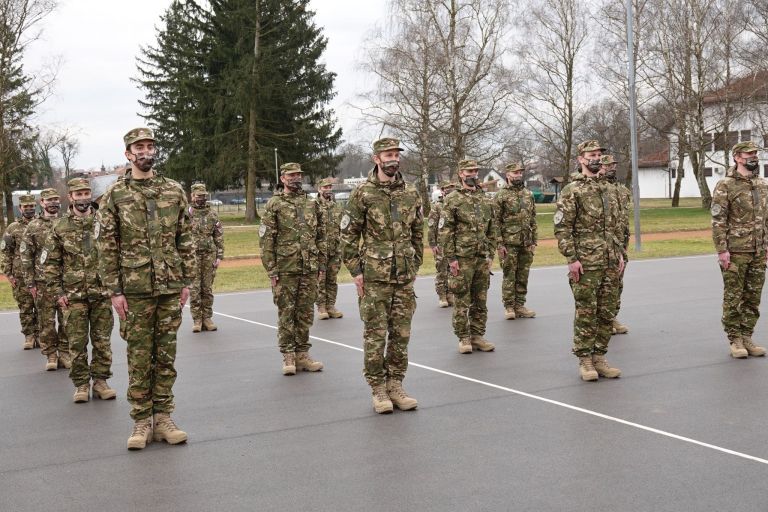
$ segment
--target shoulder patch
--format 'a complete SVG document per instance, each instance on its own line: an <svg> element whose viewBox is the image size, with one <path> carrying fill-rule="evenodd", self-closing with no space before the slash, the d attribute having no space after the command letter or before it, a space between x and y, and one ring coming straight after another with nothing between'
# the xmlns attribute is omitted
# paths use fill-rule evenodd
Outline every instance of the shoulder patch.
<svg viewBox="0 0 768 512"><path fill-rule="evenodd" d="M19 250L21 253L26 252L26 247L27 249L26 243L22 241L20 245Z"/></svg>
<svg viewBox="0 0 768 512"><path fill-rule="evenodd" d="M4 250L6 247L6 240L4 239L3 238L1 242L0 240L0 250Z"/></svg>
<svg viewBox="0 0 768 512"><path fill-rule="evenodd" d="M713 216L717 216L718 215L722 212L722 206L716 203L711 206L711 213Z"/></svg>
<svg viewBox="0 0 768 512"><path fill-rule="evenodd" d="M48 253L47 249L43 249L40 255L39 260L40 264L44 264L47 259Z"/></svg>
<svg viewBox="0 0 768 512"><path fill-rule="evenodd" d="M555 224L559 224L562 222L564 215L564 214L561 210L557 210L554 215L554 222Z"/></svg>
<svg viewBox="0 0 768 512"><path fill-rule="evenodd" d="M260 237L264 237L264 234L265 236L267 230L267 226L266 225L262 223L260 226L258 233Z"/></svg>
<svg viewBox="0 0 768 512"><path fill-rule="evenodd" d="M428 224L431 228L434 224L434 220L433 218L429 218L428 223ZM0 248L4 248L5 247L0 247ZM4 242L3 243L4 245Z"/></svg>
<svg viewBox="0 0 768 512"><path fill-rule="evenodd" d="M439 220L438 227L440 229L442 229L445 223L445 218L441 216Z"/></svg>
<svg viewBox="0 0 768 512"><path fill-rule="evenodd" d="M351 220L348 214L344 214L344 215L341 220L340 224L340 228L343 230L347 228L351 221Z"/></svg>
<svg viewBox="0 0 768 512"><path fill-rule="evenodd" d="M93 236L94 240L98 240L100 234L100 230L101 226L100 222L98 220L94 223L94 227Z"/></svg>

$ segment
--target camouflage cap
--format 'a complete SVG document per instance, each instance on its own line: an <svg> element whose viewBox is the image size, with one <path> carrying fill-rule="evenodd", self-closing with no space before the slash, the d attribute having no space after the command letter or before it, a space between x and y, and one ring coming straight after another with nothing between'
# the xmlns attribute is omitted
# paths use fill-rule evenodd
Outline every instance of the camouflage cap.
<svg viewBox="0 0 768 512"><path fill-rule="evenodd" d="M590 140L582 142L578 146L578 153L581 154L588 152L600 150L604 150L607 148L602 147L597 140Z"/></svg>
<svg viewBox="0 0 768 512"><path fill-rule="evenodd" d="M132 144L138 141L143 140L148 140L155 141L154 131L149 128L145 127L140 127L138 128L134 128L124 135L123 140L124 138L125 147L128 148Z"/></svg>
<svg viewBox="0 0 768 512"><path fill-rule="evenodd" d="M43 190L42 190L40 194L41 199L46 199L60 198L60 195L58 191L54 188L47 188Z"/></svg>
<svg viewBox="0 0 768 512"><path fill-rule="evenodd" d="M456 188L457 184L453 182L449 181L444 181L440 183L439 188L442 190L449 188Z"/></svg>
<svg viewBox="0 0 768 512"><path fill-rule="evenodd" d="M602 155L600 159L600 164L603 165L609 165L617 163L613 155Z"/></svg>
<svg viewBox="0 0 768 512"><path fill-rule="evenodd" d="M286 163L280 166L281 176L290 174L301 173L303 172L299 163Z"/></svg>
<svg viewBox="0 0 768 512"><path fill-rule="evenodd" d="M525 168L523 164L518 162L514 162L516 163L511 163L506 165L505 168L505 172L507 173L521 171L525 171Z"/></svg>
<svg viewBox="0 0 768 512"><path fill-rule="evenodd" d="M336 183L336 179L332 177L328 177L324 178L319 181L317 186L320 187L331 186L335 184Z"/></svg>
<svg viewBox="0 0 768 512"><path fill-rule="evenodd" d="M478 170L479 166L476 160L461 160L458 165L459 172L463 171Z"/></svg>
<svg viewBox="0 0 768 512"><path fill-rule="evenodd" d="M19 195L19 199L18 201L20 206L23 205L35 205L36 203L36 199L34 195L30 194Z"/></svg>
<svg viewBox="0 0 768 512"><path fill-rule="evenodd" d="M732 154L736 155L734 154L741 152L746 152L759 151L760 148L752 141L746 141L735 144L732 148Z"/></svg>
<svg viewBox="0 0 768 512"><path fill-rule="evenodd" d="M373 143L373 150L375 154L385 151L392 150L404 151L404 148L399 147L400 141L397 139L388 137L386 138L382 138L378 140Z"/></svg>
<svg viewBox="0 0 768 512"><path fill-rule="evenodd" d="M205 183L194 183L191 187L191 194L194 195L206 195L208 194Z"/></svg>
<svg viewBox="0 0 768 512"><path fill-rule="evenodd" d="M74 179L69 180L67 184L69 192L73 192L79 190L91 190L91 186L87 178L82 177L72 178Z"/></svg>

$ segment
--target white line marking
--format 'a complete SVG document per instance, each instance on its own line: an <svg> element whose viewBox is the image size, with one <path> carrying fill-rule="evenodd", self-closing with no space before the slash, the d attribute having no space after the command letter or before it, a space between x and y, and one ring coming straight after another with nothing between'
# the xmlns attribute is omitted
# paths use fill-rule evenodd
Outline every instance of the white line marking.
<svg viewBox="0 0 768 512"><path fill-rule="evenodd" d="M564 408L652 433L692 444L763 464L768 465L768 460L676 434L601 413L555 400L507 387L480 380L421 364L409 362L409 365L433 372L503 391ZM276 326L214 311L216 315L271 329L277 330ZM310 335L311 339L319 341L360 352L364 351L360 348L331 340Z"/></svg>

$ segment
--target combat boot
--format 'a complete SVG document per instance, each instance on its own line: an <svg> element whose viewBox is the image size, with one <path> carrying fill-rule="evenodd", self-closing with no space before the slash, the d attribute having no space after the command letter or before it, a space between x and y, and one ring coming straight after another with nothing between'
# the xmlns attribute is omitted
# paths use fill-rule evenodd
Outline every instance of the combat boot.
<svg viewBox="0 0 768 512"><path fill-rule="evenodd" d="M393 413L393 404L387 392L385 384L379 384L381 385L372 386L372 396L373 406L376 413L380 414Z"/></svg>
<svg viewBox="0 0 768 512"><path fill-rule="evenodd" d="M745 347L741 338L736 337L730 340L730 353L733 358L747 358L749 354Z"/></svg>
<svg viewBox="0 0 768 512"><path fill-rule="evenodd" d="M283 375L296 375L296 359L294 353L283 353L283 364L282 369Z"/></svg>
<svg viewBox="0 0 768 512"><path fill-rule="evenodd" d="M594 381L598 380L598 373L595 368L591 356L580 356L579 359L579 369L582 380L587 381Z"/></svg>
<svg viewBox="0 0 768 512"><path fill-rule="evenodd" d="M208 331L217 331L217 325L213 322L211 318L207 318L202 321L202 326L203 330Z"/></svg>
<svg viewBox="0 0 768 512"><path fill-rule="evenodd" d="M57 364L58 368L62 368L69 369L71 368L71 358L69 353L62 353L60 352L58 356L58 362Z"/></svg>
<svg viewBox="0 0 768 512"><path fill-rule="evenodd" d="M449 307L449 303L445 295L440 295L439 298L439 307L441 308L445 308Z"/></svg>
<svg viewBox="0 0 768 512"><path fill-rule="evenodd" d="M495 350L495 345L479 335L474 335L470 337L471 347L480 351L489 352Z"/></svg>
<svg viewBox="0 0 768 512"><path fill-rule="evenodd" d="M747 351L750 356L756 357L765 356L766 354L766 350L764 347L754 344L750 336L742 338L742 343L744 347Z"/></svg>
<svg viewBox="0 0 768 512"><path fill-rule="evenodd" d="M505 319L508 320L515 320L516 316L514 307L505 307Z"/></svg>
<svg viewBox="0 0 768 512"><path fill-rule="evenodd" d="M52 353L47 356L47 360L45 368L46 371L54 371L57 369L58 365L58 358L55 352L53 353Z"/></svg>
<svg viewBox="0 0 768 512"><path fill-rule="evenodd" d="M296 352L295 364L296 370L298 370L314 372L322 370L324 366L322 362L316 361L310 357L308 352Z"/></svg>
<svg viewBox="0 0 768 512"><path fill-rule="evenodd" d="M473 349L471 342L469 337L463 337L465 338L460 338L459 343L459 353L464 354L472 353Z"/></svg>
<svg viewBox="0 0 768 512"><path fill-rule="evenodd" d="M604 354L599 355L597 354L593 354L592 359L594 367L600 377L609 378L617 378L622 374L620 369L611 367L607 361Z"/></svg>
<svg viewBox="0 0 768 512"><path fill-rule="evenodd" d="M175 445L186 442L188 438L187 433L179 429L168 413L155 413L153 420L153 440L157 442L161 441L165 441L169 444Z"/></svg>
<svg viewBox="0 0 768 512"><path fill-rule="evenodd" d="M197 333L201 332L202 328L202 320L200 319L194 319L193 322L193 327L192 331L193 333Z"/></svg>
<svg viewBox="0 0 768 512"><path fill-rule="evenodd" d="M417 400L407 395L402 386L402 380L388 380L386 386L388 395L393 405L402 410L411 410L416 408L418 404Z"/></svg>
<svg viewBox="0 0 768 512"><path fill-rule="evenodd" d="M331 318L335 319L342 318L344 314L340 311L336 309L334 305L332 305L327 308L327 312L330 317Z"/></svg>
<svg viewBox="0 0 768 512"><path fill-rule="evenodd" d="M446 295L446 299L449 305L449 306L453 306L455 301L454 296L454 295L449 293Z"/></svg>
<svg viewBox="0 0 768 512"><path fill-rule="evenodd" d="M325 320L329 318L330 318L330 316L325 306L318 306L318 314L317 316L319 320Z"/></svg>
<svg viewBox="0 0 768 512"><path fill-rule="evenodd" d="M616 319L612 319L612 334L624 334L628 333L628 327L620 322Z"/></svg>
<svg viewBox="0 0 768 512"><path fill-rule="evenodd" d="M146 419L136 420L134 426L133 431L127 442L127 448L130 450L137 450L144 449L147 444L151 443L153 435L152 428L152 423L150 418L144 418Z"/></svg>
<svg viewBox="0 0 768 512"><path fill-rule="evenodd" d="M26 335L25 337L25 341L23 345L23 350L30 350L34 348L36 343L35 336L33 335Z"/></svg>
<svg viewBox="0 0 768 512"><path fill-rule="evenodd" d="M527 308L522 305L518 305L520 306L515 306L515 314L517 318L533 318L536 316L536 312Z"/></svg>
<svg viewBox="0 0 768 512"><path fill-rule="evenodd" d="M94 379L93 384L93 394L94 398L99 398L103 400L108 400L116 398L116 391L107 384L106 380L102 379Z"/></svg>
<svg viewBox="0 0 768 512"><path fill-rule="evenodd" d="M76 387L73 397L73 403L84 403L89 401L89 396L90 388L89 384L84 384Z"/></svg>

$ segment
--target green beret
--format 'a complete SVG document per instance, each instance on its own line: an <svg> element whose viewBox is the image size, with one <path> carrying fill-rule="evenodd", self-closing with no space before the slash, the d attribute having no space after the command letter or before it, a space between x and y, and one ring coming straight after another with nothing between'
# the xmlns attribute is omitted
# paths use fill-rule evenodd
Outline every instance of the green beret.
<svg viewBox="0 0 768 512"><path fill-rule="evenodd" d="M604 150L607 148L602 147L597 140L590 140L583 142L578 145L578 154L582 154L586 152L590 152L600 150Z"/></svg>
<svg viewBox="0 0 768 512"><path fill-rule="evenodd" d="M124 138L125 147L128 148L132 144L138 141L143 140L150 140L154 142L155 140L154 132L150 128L144 127L140 127L138 128L134 128L124 135L123 140Z"/></svg>
<svg viewBox="0 0 768 512"><path fill-rule="evenodd" d="M479 166L476 160L471 160L461 160L458 165L459 172L464 171L478 170Z"/></svg>
<svg viewBox="0 0 768 512"><path fill-rule="evenodd" d="M303 172L299 163L286 163L280 166L281 176L297 173L301 173Z"/></svg>
<svg viewBox="0 0 768 512"><path fill-rule="evenodd" d="M92 190L89 181L83 177L73 178L73 179L69 180L67 184L69 192L73 192L79 190Z"/></svg>
<svg viewBox="0 0 768 512"><path fill-rule="evenodd" d="M760 148L752 141L746 141L735 144L732 148L732 155L740 152L746 152L759 151Z"/></svg>
<svg viewBox="0 0 768 512"><path fill-rule="evenodd" d="M377 140L373 144L373 150L375 154L385 151L393 150L404 151L404 148L399 147L400 141L397 139L388 137Z"/></svg>
<svg viewBox="0 0 768 512"><path fill-rule="evenodd" d="M55 188L49 188L42 190L40 196L43 200L44 199L60 198L60 194L58 192Z"/></svg>

